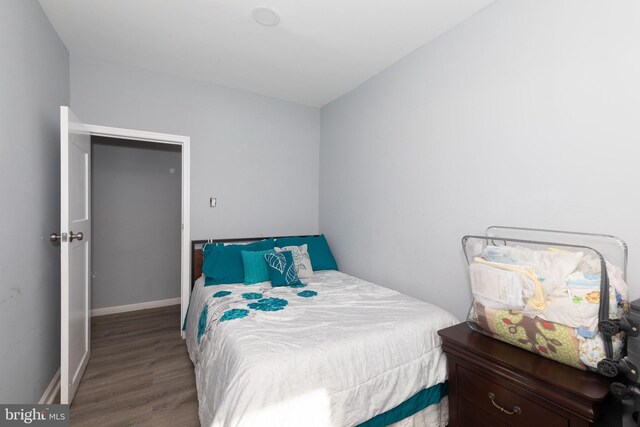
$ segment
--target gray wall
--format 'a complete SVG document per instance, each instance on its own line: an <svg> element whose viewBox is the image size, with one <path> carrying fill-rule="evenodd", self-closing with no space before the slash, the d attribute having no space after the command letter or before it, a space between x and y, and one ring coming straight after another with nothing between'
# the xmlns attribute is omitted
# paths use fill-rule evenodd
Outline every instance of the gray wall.
<svg viewBox="0 0 640 427"><path fill-rule="evenodd" d="M47 240L49 234L60 228L60 198L59 106L69 104L69 54L35 0L0 1L0 127L2 134L0 145L0 237L0 403L36 403L60 366L60 249Z"/></svg>
<svg viewBox="0 0 640 427"><path fill-rule="evenodd" d="M466 314L470 297L460 239L466 233L482 233L487 225L496 224L614 233L627 240L630 247L630 280L633 298L640 296L634 281L640 279L640 206L635 188L640 179L640 54L640 3L630 0L603 2L596 0L531 0L513 1L499 0L467 21L322 109L320 208L320 230L326 233L342 269L349 273L367 278L446 308L462 319Z"/></svg>
<svg viewBox="0 0 640 427"><path fill-rule="evenodd" d="M181 147L176 145L159 144L93 137L92 142L92 308L110 307L180 297L181 181Z"/></svg>
<svg viewBox="0 0 640 427"><path fill-rule="evenodd" d="M191 234L193 238L226 237L312 233L318 229L319 145L320 111L316 108L306 107L249 93L118 64L83 57L71 56L71 107L81 120L88 123L191 136ZM209 208L209 196L218 197L218 208Z"/></svg>

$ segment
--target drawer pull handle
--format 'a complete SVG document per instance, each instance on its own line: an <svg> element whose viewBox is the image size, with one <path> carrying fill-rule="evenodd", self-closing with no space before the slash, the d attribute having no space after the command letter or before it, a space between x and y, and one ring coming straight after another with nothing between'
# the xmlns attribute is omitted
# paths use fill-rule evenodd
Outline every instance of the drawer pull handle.
<svg viewBox="0 0 640 427"><path fill-rule="evenodd" d="M523 412L519 406L515 405L511 411L510 411L499 405L495 402L495 394L491 392L489 392L488 396L494 406L502 412L506 413L508 415L519 415Z"/></svg>

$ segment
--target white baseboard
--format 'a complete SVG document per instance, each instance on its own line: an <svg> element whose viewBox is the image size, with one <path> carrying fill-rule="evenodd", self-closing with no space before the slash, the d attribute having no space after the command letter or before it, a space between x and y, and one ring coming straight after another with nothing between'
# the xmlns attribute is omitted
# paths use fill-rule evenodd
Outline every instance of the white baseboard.
<svg viewBox="0 0 640 427"><path fill-rule="evenodd" d="M132 304L119 306L102 308L92 309L91 314L92 317L121 313L140 310L154 308L163 307L173 305L179 305L181 302L181 297L155 301Z"/></svg>
<svg viewBox="0 0 640 427"><path fill-rule="evenodd" d="M59 368L54 376L40 399L39 404L52 404L60 388L60 370Z"/></svg>

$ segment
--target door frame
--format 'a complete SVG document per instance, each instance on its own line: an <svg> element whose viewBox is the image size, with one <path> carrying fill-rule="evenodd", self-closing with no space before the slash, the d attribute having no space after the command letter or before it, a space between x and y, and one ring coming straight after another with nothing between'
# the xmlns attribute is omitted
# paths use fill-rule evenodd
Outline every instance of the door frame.
<svg viewBox="0 0 640 427"><path fill-rule="evenodd" d="M135 141L177 145L181 146L182 170L181 193L181 216L182 220L181 241L181 293L181 312L179 329L183 336L182 327L189 302L191 289L190 284L190 215L190 137L170 134L142 131L129 129L87 124L86 126L91 136L98 136L130 140Z"/></svg>

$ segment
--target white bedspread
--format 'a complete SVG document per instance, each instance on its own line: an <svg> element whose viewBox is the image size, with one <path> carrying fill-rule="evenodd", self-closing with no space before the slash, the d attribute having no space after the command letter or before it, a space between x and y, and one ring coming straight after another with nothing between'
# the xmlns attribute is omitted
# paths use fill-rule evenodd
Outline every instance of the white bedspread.
<svg viewBox="0 0 640 427"><path fill-rule="evenodd" d="M287 287L273 288L269 284L203 286L203 278L199 279L194 288L187 321L187 344L190 356L195 366L201 426L354 426L398 405L423 389L446 380L446 360L441 350L437 330L459 323L455 317L442 309L394 291L336 271L319 271L306 281L308 287L295 289ZM288 302L284 309L277 311L249 310L248 316L219 322L223 313L231 309L248 309L247 304L257 301L244 299L242 293L260 293L265 298L280 298ZM198 339L199 321L205 305L207 306L206 332ZM305 298L296 294L308 290L317 292L316 296ZM228 296L213 298L213 293L231 291Z"/></svg>

